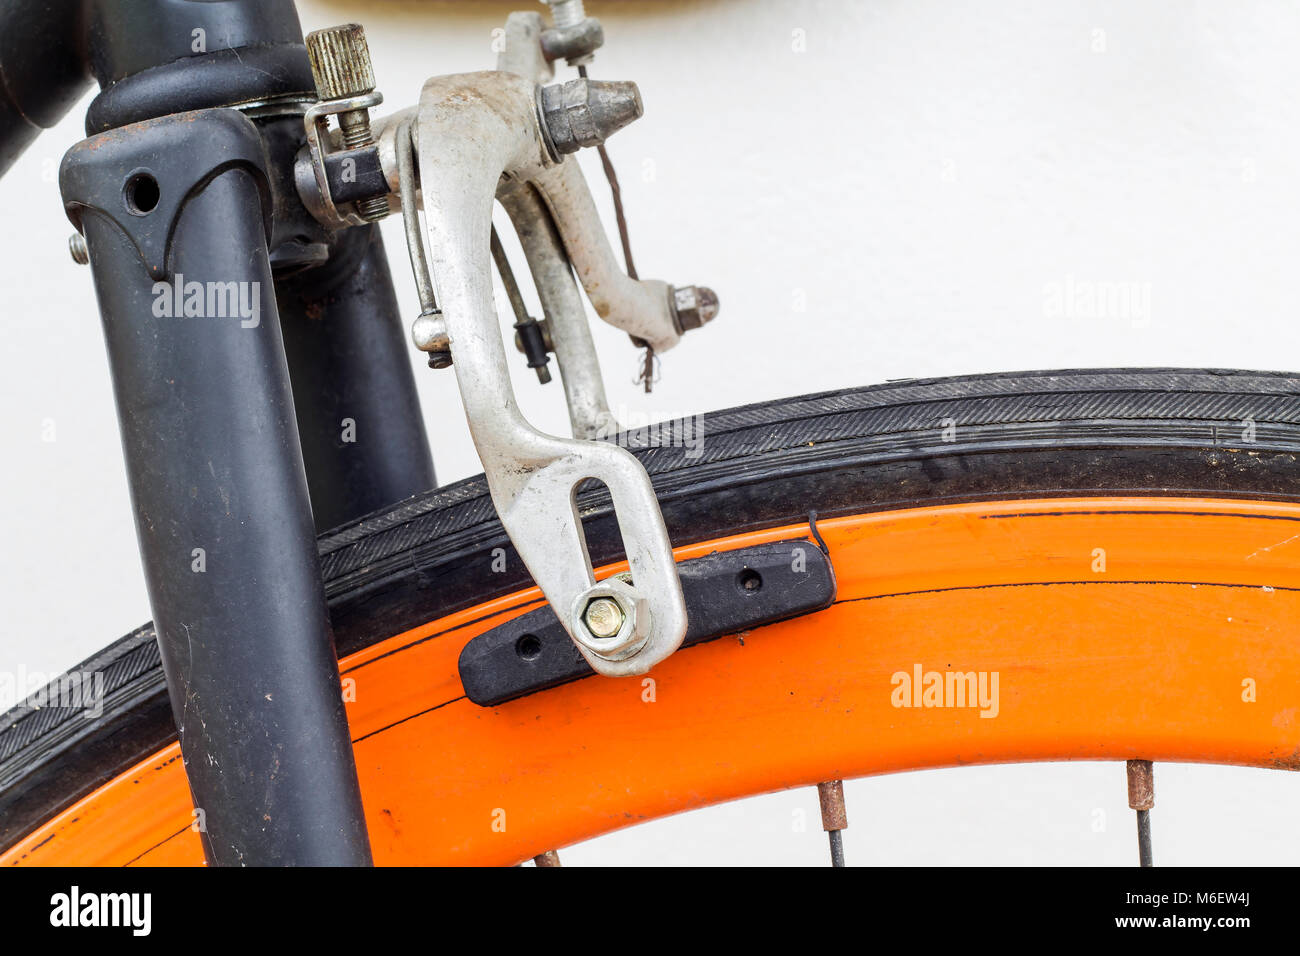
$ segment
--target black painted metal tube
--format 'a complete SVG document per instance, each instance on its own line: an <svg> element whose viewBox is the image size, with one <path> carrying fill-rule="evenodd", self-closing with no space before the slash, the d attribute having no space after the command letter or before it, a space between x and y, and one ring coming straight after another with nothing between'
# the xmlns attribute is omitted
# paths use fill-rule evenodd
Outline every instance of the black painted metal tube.
<svg viewBox="0 0 1300 956"><path fill-rule="evenodd" d="M84 53L83 0L5 0L0 5L0 176L4 173L41 132L57 123L90 85L90 72Z"/></svg>
<svg viewBox="0 0 1300 956"><path fill-rule="evenodd" d="M302 44L302 32L294 0L76 0L89 8L86 17L87 47L94 77L106 88L126 78L185 59L200 58L215 51Z"/></svg>
<svg viewBox="0 0 1300 956"><path fill-rule="evenodd" d="M41 132L59 121L96 78L103 90L87 117L93 132L156 115L313 90L294 0L225 0L218 4L201 0L3 0L0 4L0 176Z"/></svg>
<svg viewBox="0 0 1300 956"><path fill-rule="evenodd" d="M409 356L412 351L400 313L379 228L371 225L344 230L337 238L328 263L277 281L277 298L293 386L300 437L317 529L323 531L437 486Z"/></svg>
<svg viewBox="0 0 1300 956"><path fill-rule="evenodd" d="M316 549L315 535L267 253L269 195L259 135L250 120L232 110L205 110L127 126L80 143L65 156L60 182L70 217L85 233L104 327L143 562L181 747L209 862L221 865L365 865L371 859Z"/></svg>

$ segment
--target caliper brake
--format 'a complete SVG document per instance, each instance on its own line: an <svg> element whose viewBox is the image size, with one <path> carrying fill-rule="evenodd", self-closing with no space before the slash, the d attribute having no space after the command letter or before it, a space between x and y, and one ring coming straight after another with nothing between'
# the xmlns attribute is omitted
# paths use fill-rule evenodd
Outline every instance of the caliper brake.
<svg viewBox="0 0 1300 956"><path fill-rule="evenodd" d="M398 126L395 146L413 261L422 288L423 312L414 329L416 345L454 368L473 440L479 454L497 512L518 553L584 658L601 675L642 674L678 648L686 631L687 613L668 535L650 479L639 461L627 450L607 441L549 436L534 428L521 414L508 374L507 355L493 298L490 247L493 205L499 191L530 183L543 200L537 207L551 214L579 276L613 254L592 240L599 223L583 186L577 197L572 186L580 172L571 160L563 178L554 174L565 160L548 125L569 124L564 135L596 141L640 114L640 98L633 83L590 83L552 91L513 73L495 71L432 78L425 85L416 114ZM592 478L608 487L630 567L630 576L596 582L575 503L577 487ZM628 291L613 310L637 335L667 349L681 334L670 285L621 277ZM418 155L418 199L409 160ZM418 228L417 208L424 210L424 232Z"/></svg>

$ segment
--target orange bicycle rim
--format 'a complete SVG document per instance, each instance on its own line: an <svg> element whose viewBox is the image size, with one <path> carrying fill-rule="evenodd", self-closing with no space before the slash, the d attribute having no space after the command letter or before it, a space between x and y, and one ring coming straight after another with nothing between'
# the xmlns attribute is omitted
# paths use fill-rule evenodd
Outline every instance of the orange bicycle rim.
<svg viewBox="0 0 1300 956"><path fill-rule="evenodd" d="M853 515L818 523L839 581L836 603L826 611L682 650L645 678L590 678L488 709L466 700L457 673L457 656L470 638L540 604L535 588L485 603L379 642L340 662L374 857L379 864L511 864L630 824L739 797L828 780L932 767L1018 761L1137 758L1300 769L1300 504L1145 497L998 501ZM176 744L96 789L0 855L4 864L199 865L202 853ZM677 549L678 559L810 534L804 525L726 537Z"/></svg>

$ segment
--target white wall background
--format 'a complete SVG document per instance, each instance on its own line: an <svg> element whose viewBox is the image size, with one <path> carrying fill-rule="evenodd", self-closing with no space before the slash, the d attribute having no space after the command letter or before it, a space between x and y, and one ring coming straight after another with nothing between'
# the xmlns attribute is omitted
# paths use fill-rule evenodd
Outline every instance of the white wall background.
<svg viewBox="0 0 1300 956"><path fill-rule="evenodd" d="M1300 347L1295 262L1300 253L1300 7L1257 0L1220 3L1167 0L995 0L958 4L934 0L588 0L608 35L592 74L639 81L648 115L612 140L642 275L713 285L723 298L721 318L663 359L661 384L648 398L633 383L636 357L621 332L596 328L613 405L656 418L892 378L1034 368L1145 365L1295 368ZM81 137L81 108L39 141L0 183L0 286L5 290L0 588L5 607L0 667L59 672L148 618L100 329L88 271L70 262L55 175L62 152ZM1136 855L1120 763L940 770L848 784L850 863L1131 863ZM1300 855L1300 777L1273 772L1161 765L1153 827L1161 863L1294 863ZM564 853L570 863L823 863L826 855L814 790L773 795L633 828ZM530 3L301 1L305 30L354 19L365 22L381 88L392 108L414 102L426 75L492 67L491 29ZM416 368L442 481L480 471L459 411L453 376ZM1132 283L1150 302L1135 314L1059 315L1051 294L1071 283ZM543 427L566 427L559 385L543 390L521 372L515 384ZM397 221L384 226L403 303L418 312ZM581 158L601 200L605 195L594 155Z"/></svg>

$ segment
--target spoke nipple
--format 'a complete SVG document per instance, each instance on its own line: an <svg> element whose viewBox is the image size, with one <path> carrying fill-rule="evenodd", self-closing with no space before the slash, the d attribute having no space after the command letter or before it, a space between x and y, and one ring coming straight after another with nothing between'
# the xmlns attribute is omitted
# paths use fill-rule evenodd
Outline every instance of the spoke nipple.
<svg viewBox="0 0 1300 956"><path fill-rule="evenodd" d="M539 868L547 867L562 868L562 864L558 852L553 850L549 850L534 857L535 866Z"/></svg>
<svg viewBox="0 0 1300 956"><path fill-rule="evenodd" d="M823 826L826 831L834 831L846 829L848 824L842 781L836 780L818 784L817 788Z"/></svg>
<svg viewBox="0 0 1300 956"><path fill-rule="evenodd" d="M823 828L828 834L833 867L845 867L841 830L847 829L848 823L842 780L819 783L817 788Z"/></svg>
<svg viewBox="0 0 1300 956"><path fill-rule="evenodd" d="M1150 811L1154 806L1154 783L1152 762L1145 760L1128 760L1127 767L1128 802L1131 808L1136 811L1139 852L1139 866L1144 867L1153 867L1153 856L1151 838Z"/></svg>
<svg viewBox="0 0 1300 956"><path fill-rule="evenodd" d="M1141 760L1127 760L1128 801L1131 808L1136 811L1145 811L1154 808L1154 792L1153 765L1151 761Z"/></svg>

